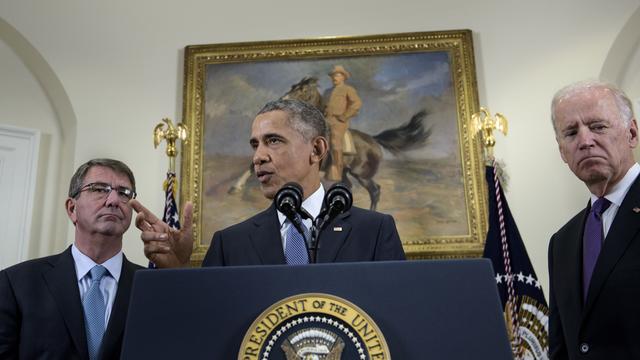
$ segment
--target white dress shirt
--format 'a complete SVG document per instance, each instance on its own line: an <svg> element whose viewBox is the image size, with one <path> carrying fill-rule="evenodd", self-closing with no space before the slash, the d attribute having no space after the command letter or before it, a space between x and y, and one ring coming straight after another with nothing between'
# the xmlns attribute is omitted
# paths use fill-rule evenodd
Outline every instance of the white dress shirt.
<svg viewBox="0 0 640 360"><path fill-rule="evenodd" d="M603 228L605 239L619 209L631 186L640 173L640 165L637 163L630 168L625 176L616 184L609 191L604 197L612 203L607 210L603 213L602 218ZM596 195L591 194L591 205L593 205L598 198Z"/></svg>
<svg viewBox="0 0 640 360"><path fill-rule="evenodd" d="M302 206L314 219L317 217L321 210L324 198L325 191L321 183L319 188L306 199L303 201ZM294 225L289 222L284 214L279 211L277 211L283 248L284 250L286 247L286 233L289 227ZM312 223L312 219L303 219L304 225L309 229L311 229Z"/></svg>
<svg viewBox="0 0 640 360"><path fill-rule="evenodd" d="M101 280L100 285L101 291L106 303L105 321L105 325L108 325L111 311L116 295L118 282L121 272L123 260L123 252L121 251L100 265L104 266L108 271ZM97 264L90 258L84 254L73 243L71 251L74 260L81 301L83 300L85 295L91 286L90 271Z"/></svg>

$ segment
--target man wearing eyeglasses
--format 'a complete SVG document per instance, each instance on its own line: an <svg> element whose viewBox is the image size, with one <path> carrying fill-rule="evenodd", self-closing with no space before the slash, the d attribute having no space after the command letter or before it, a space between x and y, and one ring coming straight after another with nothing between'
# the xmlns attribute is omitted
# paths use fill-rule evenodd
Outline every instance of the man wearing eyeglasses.
<svg viewBox="0 0 640 360"><path fill-rule="evenodd" d="M142 268L128 261L122 251L122 236L131 224L132 210L128 202L135 197L135 179L130 169L122 162L110 159L94 159L80 166L70 181L69 193L65 205L66 211L75 228L75 238L73 244L60 254L24 262L0 272L0 359L32 359L39 358L72 359L110 359L119 357L134 271Z"/></svg>

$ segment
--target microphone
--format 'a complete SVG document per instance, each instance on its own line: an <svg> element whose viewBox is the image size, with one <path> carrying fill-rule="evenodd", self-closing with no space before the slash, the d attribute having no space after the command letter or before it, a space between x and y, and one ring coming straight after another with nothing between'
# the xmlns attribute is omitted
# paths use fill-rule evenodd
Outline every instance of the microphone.
<svg viewBox="0 0 640 360"><path fill-rule="evenodd" d="M290 182L284 185L276 194L274 201L277 209L284 214L298 231L305 238L305 242L309 242L303 230L303 225L301 219L311 218L311 216L301 205L303 201L303 189L298 183ZM298 214L302 215L300 217L296 216Z"/></svg>
<svg viewBox="0 0 640 360"><path fill-rule="evenodd" d="M312 230L310 251L313 255L312 262L315 263L318 251L320 247L320 232L337 216L347 211L352 207L353 201L352 194L349 188L344 183L335 183L326 191L323 203L323 207L318 217L314 220Z"/></svg>
<svg viewBox="0 0 640 360"><path fill-rule="evenodd" d="M303 191L301 186L297 183L293 182L288 182L275 194L274 201L277 209L284 214L287 218L293 222L293 220L301 207L303 196Z"/></svg>
<svg viewBox="0 0 640 360"><path fill-rule="evenodd" d="M353 203L353 199L352 194L350 190L345 184L341 183L335 183L328 190L325 195L324 203L327 208L327 214L329 219L331 219L338 215L343 213L347 211L351 208Z"/></svg>
<svg viewBox="0 0 640 360"><path fill-rule="evenodd" d="M352 206L353 200L351 191L344 183L335 183L326 191L323 203L323 208L313 224L320 230L321 230L338 215L348 211Z"/></svg>

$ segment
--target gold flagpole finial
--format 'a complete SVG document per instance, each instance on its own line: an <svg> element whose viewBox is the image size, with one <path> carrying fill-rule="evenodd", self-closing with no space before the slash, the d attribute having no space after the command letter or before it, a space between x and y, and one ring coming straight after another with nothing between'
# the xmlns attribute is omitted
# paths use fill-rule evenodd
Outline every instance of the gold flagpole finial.
<svg viewBox="0 0 640 360"><path fill-rule="evenodd" d="M485 148L487 161L493 159L493 148L496 142L493 132L495 130L502 132L506 137L508 129L508 123L506 117L500 113L496 113L493 118L488 108L481 107L479 112L473 114L471 119L472 123L474 137L478 135L482 136L484 148Z"/></svg>
<svg viewBox="0 0 640 360"><path fill-rule="evenodd" d="M175 158L177 155L176 143L178 139L186 143L188 135L187 128L181 123L176 125L168 118L163 118L161 123L155 126L153 133L154 148L157 148L164 138L167 143L166 154L169 158L169 171L175 173Z"/></svg>

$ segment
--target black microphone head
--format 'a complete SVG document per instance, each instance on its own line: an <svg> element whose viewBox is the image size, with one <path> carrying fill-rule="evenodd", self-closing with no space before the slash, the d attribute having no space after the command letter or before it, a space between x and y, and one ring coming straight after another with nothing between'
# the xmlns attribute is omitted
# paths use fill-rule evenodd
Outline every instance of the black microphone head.
<svg viewBox="0 0 640 360"><path fill-rule="evenodd" d="M276 194L274 201L277 209L284 214L289 218L293 218L300 208L302 203L303 197L303 192L302 187L298 184L294 182L289 182L284 185Z"/></svg>
<svg viewBox="0 0 640 360"><path fill-rule="evenodd" d="M348 211L352 207L353 201L352 194L349 188L345 184L341 183L335 183L326 192L324 201L327 208L336 215Z"/></svg>

